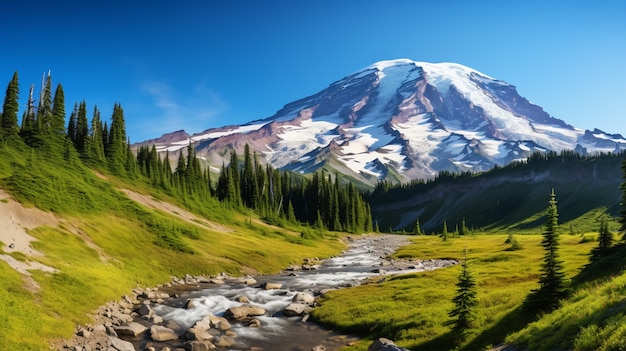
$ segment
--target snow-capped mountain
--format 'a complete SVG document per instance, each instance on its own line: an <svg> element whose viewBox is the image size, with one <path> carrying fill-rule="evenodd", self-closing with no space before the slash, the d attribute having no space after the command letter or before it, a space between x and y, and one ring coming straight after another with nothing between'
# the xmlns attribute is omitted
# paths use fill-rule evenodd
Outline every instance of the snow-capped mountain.
<svg viewBox="0 0 626 351"><path fill-rule="evenodd" d="M398 181L433 178L439 171L481 171L527 157L534 152L573 150L581 153L614 152L626 149L626 139L620 135L609 134L599 130L587 131L576 128L550 115L518 94L514 86L459 64L417 62L405 59L378 62L338 81L318 93L286 105L273 116L242 125L210 129L191 136L181 130L144 143L155 144L159 152L170 151L171 157L191 142L199 155L216 168L229 161L229 149L241 153L246 143L256 152L259 160L278 168L309 174L321 168L340 173L371 185L380 180Z"/></svg>

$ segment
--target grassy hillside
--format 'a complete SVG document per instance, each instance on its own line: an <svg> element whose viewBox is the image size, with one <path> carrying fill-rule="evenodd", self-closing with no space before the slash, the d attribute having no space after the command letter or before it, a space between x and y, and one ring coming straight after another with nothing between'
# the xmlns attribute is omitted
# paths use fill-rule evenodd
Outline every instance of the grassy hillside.
<svg viewBox="0 0 626 351"><path fill-rule="evenodd" d="M568 154L533 157L526 162L521 162L480 174L443 175L433 181L410 184L388 189L380 186L370 197L373 219L378 222L381 229L413 231L418 220L422 229L431 232L441 232L444 220L451 231L465 219L466 227L484 230L504 230L518 232L535 231L542 225L545 205L551 190L555 189L559 203L560 222L567 231L582 233L594 229L595 219L605 212L615 217L618 212L621 193L618 187L622 179L621 164L626 154L617 155L604 155L589 157ZM612 223L611 228L616 229L618 224Z"/></svg>
<svg viewBox="0 0 626 351"><path fill-rule="evenodd" d="M617 273L607 276L606 272L620 272L626 265L623 253L618 252L611 258L589 265L589 254L598 243L581 240L580 235L561 235L561 251L567 277L571 280L574 293L557 311L537 317L522 306L530 290L537 288L543 252L540 235L515 235L522 247L521 251L508 251L511 245L506 243L507 235L491 234L467 236L444 241L434 236L412 236L413 244L398 251L397 257L426 259L463 257L463 250L467 247L470 269L476 279L478 304L476 311L476 325L467 341L460 346L460 350L484 350L504 342L515 344L519 349L538 350L622 350L626 345L626 307L622 301L625 291L626 275ZM445 323L449 320L448 314L454 307L455 285L461 266L453 268L405 275L353 288L331 292L314 313L314 318L333 328L368 335L372 338L385 337L392 339L399 345L414 350L452 350L454 337ZM366 340L348 350L366 350L370 342Z"/></svg>
<svg viewBox="0 0 626 351"><path fill-rule="evenodd" d="M45 350L56 339L70 337L77 323L89 323L88 314L108 300L116 300L136 286L152 286L170 281L172 275L229 273L236 274L275 272L306 257L327 257L340 251L344 247L338 240L330 239L305 240L297 232L266 225L255 219L255 215L225 209L218 202L175 199L164 193L157 192L140 180L124 180L89 169L74 155L57 156L19 144L11 146L0 145L0 184L12 197L26 207L36 207L55 214L59 219L59 226L40 226L28 232L37 240L31 245L45 256L30 256L21 252L6 252L20 262L38 262L58 270L55 274L32 269L33 284L3 261L0 261L1 282L0 297L4 305L0 312L0 349ZM155 202L172 203L177 210L166 211L132 200L122 189L129 189L134 193L144 194ZM180 213L190 209L195 211L196 219L185 218Z"/></svg>

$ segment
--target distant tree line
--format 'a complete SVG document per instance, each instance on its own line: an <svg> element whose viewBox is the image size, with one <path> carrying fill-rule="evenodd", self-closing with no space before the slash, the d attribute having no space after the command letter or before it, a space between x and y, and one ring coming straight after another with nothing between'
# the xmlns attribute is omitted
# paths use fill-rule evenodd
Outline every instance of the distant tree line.
<svg viewBox="0 0 626 351"><path fill-rule="evenodd" d="M337 175L313 174L310 179L275 169L269 165L262 166L246 144L242 162L235 151L231 152L229 165L223 165L217 179L213 182L208 167L202 166L192 145L181 149L174 167L168 152L162 159L154 146L141 146L133 153L127 136L123 109L119 103L114 105L110 123L103 122L100 111L96 105L89 114L85 100L75 104L67 123L63 88L59 83L53 95L51 75L44 76L44 82L37 107L34 100L32 86L26 109L18 126L19 96L18 72L15 72L7 88L0 120L0 137L3 143L22 142L31 147L48 151L64 157L68 161L74 154L87 165L121 177L133 179L143 177L153 186L163 189L176 196L200 201L215 200L230 208L255 210L263 217L269 220L283 220L293 223L303 223L321 229L359 233L373 230L369 204L360 192L349 182L342 185Z"/></svg>

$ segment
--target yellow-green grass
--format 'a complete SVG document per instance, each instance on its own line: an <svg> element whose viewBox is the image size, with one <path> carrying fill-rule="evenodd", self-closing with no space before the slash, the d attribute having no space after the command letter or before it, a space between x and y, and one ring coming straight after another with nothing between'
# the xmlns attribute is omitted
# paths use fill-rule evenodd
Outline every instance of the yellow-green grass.
<svg viewBox="0 0 626 351"><path fill-rule="evenodd" d="M211 231L162 214L167 227L192 225L199 228L197 238L179 237L194 253L179 252L155 244L156 233L150 232L143 222L134 218L123 218L110 214L63 218L60 228L40 227L30 232L37 240L32 245L46 256L28 258L58 269L59 273L32 272L33 277L40 287L37 291L26 290L23 277L0 261L1 283L0 298L4 306L0 311L0 349L47 350L51 343L70 336L77 324L90 323L89 314L109 300L116 300L136 286L153 286L170 281L172 276L181 276L185 274L213 274L224 272L235 274L275 272L306 257L327 257L338 253L345 245L334 239L310 241L302 240L298 234L261 224L227 225L227 232Z"/></svg>
<svg viewBox="0 0 626 351"><path fill-rule="evenodd" d="M313 314L314 318L329 326L349 332L360 333L368 338L348 350L366 350L370 339L383 336L392 339L399 345L414 350L444 350L453 348L453 337L445 324L449 319L448 313L454 308L452 299L455 295L460 266L449 268L398 276L387 280L329 293ZM479 304L476 310L476 326L468 340L462 345L461 349L482 349L503 341L507 335L523 328L535 316L523 316L520 308L531 290L537 288L541 262L544 251L540 244L542 235L520 235L515 237L522 247L521 251L506 251L511 245L505 243L508 235L473 235L443 241L440 237L428 236L412 237L414 243L397 251L396 257L426 259L449 258L461 259L466 247L471 271L477 281L477 296ZM568 279L574 277L584 265L588 263L589 253L597 244L592 242L581 243L581 236L561 235L560 253Z"/></svg>

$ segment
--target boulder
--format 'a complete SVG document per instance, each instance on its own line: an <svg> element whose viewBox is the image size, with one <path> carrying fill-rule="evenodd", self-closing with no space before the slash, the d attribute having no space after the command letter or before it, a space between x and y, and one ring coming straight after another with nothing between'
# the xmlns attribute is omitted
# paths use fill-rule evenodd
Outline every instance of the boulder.
<svg viewBox="0 0 626 351"><path fill-rule="evenodd" d="M178 336L172 329L165 327L157 325L153 325L150 329L150 333L152 340L157 341L162 341L177 340Z"/></svg>
<svg viewBox="0 0 626 351"><path fill-rule="evenodd" d="M193 326L193 328L207 330L211 328L211 318L209 318L213 315L207 315L202 319L196 322Z"/></svg>
<svg viewBox="0 0 626 351"><path fill-rule="evenodd" d="M230 330L232 327L231 323L224 317L217 316L211 315L206 316L209 318L212 327L218 329L222 331Z"/></svg>
<svg viewBox="0 0 626 351"><path fill-rule="evenodd" d="M261 287L266 290L271 290L280 289L282 288L282 284L280 283L270 282L266 282L262 284Z"/></svg>
<svg viewBox="0 0 626 351"><path fill-rule="evenodd" d="M208 351L216 349L217 347L209 341L190 341L185 344L185 350L190 351Z"/></svg>
<svg viewBox="0 0 626 351"><path fill-rule="evenodd" d="M136 322L131 322L114 328L115 333L119 336L129 336L134 337L139 335L143 333L147 328L143 325Z"/></svg>
<svg viewBox="0 0 626 351"><path fill-rule="evenodd" d="M208 332L208 330L200 328L201 327L192 327L186 331L184 336L187 340L194 341L211 341L214 337L213 335Z"/></svg>
<svg viewBox="0 0 626 351"><path fill-rule="evenodd" d="M227 318L238 319L242 319L251 316L257 316L264 315L266 312L264 308L258 306L250 305L241 305L243 306L232 307L227 310L223 315Z"/></svg>
<svg viewBox="0 0 626 351"><path fill-rule="evenodd" d="M318 345L316 346L312 348L311 347L311 351L326 351L326 347L322 345Z"/></svg>
<svg viewBox="0 0 626 351"><path fill-rule="evenodd" d="M108 342L113 350L120 351L136 351L132 343L120 339L116 337L108 337Z"/></svg>
<svg viewBox="0 0 626 351"><path fill-rule="evenodd" d="M294 303L300 303L308 305L312 305L315 301L315 297L310 293L306 292L299 292L294 295L294 296L292 300Z"/></svg>
<svg viewBox="0 0 626 351"><path fill-rule="evenodd" d="M231 348L237 345L235 341L234 338L233 338L229 336L223 335L218 338L217 339L214 344L216 347L225 348Z"/></svg>
<svg viewBox="0 0 626 351"><path fill-rule="evenodd" d="M290 317L297 316L309 311L310 307L304 304L298 303L292 303L290 304L284 308L283 313L285 316Z"/></svg>
<svg viewBox="0 0 626 351"><path fill-rule="evenodd" d="M140 316L149 316L154 313L152 308L151 308L150 304L145 303L141 305L137 312Z"/></svg>
<svg viewBox="0 0 626 351"><path fill-rule="evenodd" d="M393 341L385 338L380 338L376 340L368 347L368 351L410 351L410 350L397 346Z"/></svg>

